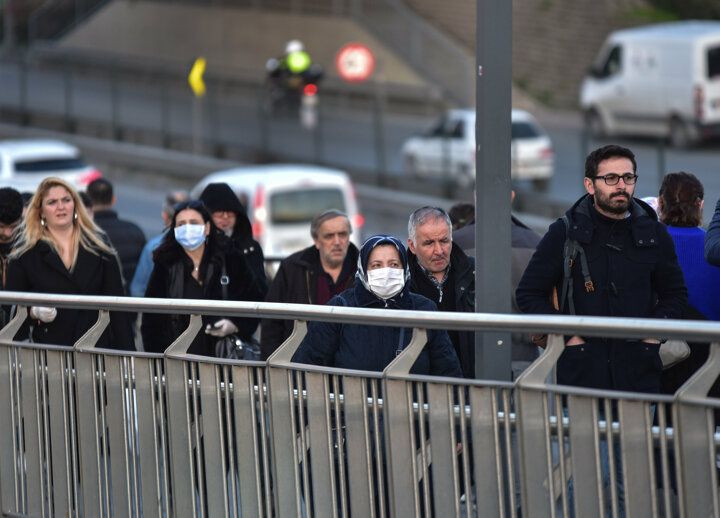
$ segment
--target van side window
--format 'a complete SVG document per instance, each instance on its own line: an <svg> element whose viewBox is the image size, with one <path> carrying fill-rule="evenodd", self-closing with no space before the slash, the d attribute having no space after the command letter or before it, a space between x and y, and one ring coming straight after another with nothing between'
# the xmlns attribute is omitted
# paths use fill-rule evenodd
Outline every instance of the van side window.
<svg viewBox="0 0 720 518"><path fill-rule="evenodd" d="M598 72L600 78L610 77L620 72L622 67L622 49L620 46L616 46L611 49L605 62L602 67Z"/></svg>
<svg viewBox="0 0 720 518"><path fill-rule="evenodd" d="M713 47L707 49L707 78L710 79L720 76L720 47Z"/></svg>

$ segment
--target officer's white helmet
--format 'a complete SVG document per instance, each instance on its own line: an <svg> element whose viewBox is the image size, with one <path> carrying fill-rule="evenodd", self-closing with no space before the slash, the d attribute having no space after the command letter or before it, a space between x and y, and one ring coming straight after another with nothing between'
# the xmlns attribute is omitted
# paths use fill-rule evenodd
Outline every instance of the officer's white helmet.
<svg viewBox="0 0 720 518"><path fill-rule="evenodd" d="M289 54L295 52L300 52L304 50L304 46L302 42L299 40L295 39L287 42L285 50L286 54Z"/></svg>

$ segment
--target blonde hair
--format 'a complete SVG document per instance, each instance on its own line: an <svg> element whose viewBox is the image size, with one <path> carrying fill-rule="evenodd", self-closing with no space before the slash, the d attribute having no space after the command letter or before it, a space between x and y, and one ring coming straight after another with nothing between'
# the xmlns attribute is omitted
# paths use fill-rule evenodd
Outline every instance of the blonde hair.
<svg viewBox="0 0 720 518"><path fill-rule="evenodd" d="M90 217L77 191L66 181L56 177L47 177L41 182L29 203L27 211L23 221L17 231L17 236L10 258L14 259L21 256L36 245L40 241L44 241L59 254L58 246L49 230L42 222L42 204L51 188L62 187L69 193L73 200L74 206L73 226L73 247L74 251L72 263L75 264L79 246L96 255L103 252L114 256L115 250L106 242L104 232L96 225Z"/></svg>

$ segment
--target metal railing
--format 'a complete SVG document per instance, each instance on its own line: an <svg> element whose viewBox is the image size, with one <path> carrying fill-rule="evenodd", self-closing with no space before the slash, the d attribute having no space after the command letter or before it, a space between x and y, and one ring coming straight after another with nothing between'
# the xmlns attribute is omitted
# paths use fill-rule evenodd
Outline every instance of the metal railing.
<svg viewBox="0 0 720 518"><path fill-rule="evenodd" d="M49 295L0 292L0 305L17 304L17 315L0 333L0 501L3 512L47 516L520 516L582 516L626 515L633 516L719 516L716 456L720 437L715 434L714 412L720 402L707 396L720 371L720 323L588 317L438 313L262 303ZM707 363L673 396L594 390L552 384L551 373L564 348L560 335L552 335L547 350L515 383L454 379L409 374L425 343L425 329L525 331L637 338L656 336L714 342ZM296 364L290 360L305 333L307 320L414 327L412 342L381 374ZM294 333L267 362L234 361L187 354L187 349L201 327L201 315L297 319ZM109 311L193 314L187 330L162 354L96 349L94 345L109 321ZM98 321L72 348L13 341L32 304L100 311Z"/></svg>

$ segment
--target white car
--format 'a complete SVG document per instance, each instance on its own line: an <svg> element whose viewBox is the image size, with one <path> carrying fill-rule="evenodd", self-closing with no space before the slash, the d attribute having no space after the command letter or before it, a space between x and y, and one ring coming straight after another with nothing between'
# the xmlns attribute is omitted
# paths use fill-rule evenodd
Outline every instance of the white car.
<svg viewBox="0 0 720 518"><path fill-rule="evenodd" d="M409 138L403 145L401 151L406 173L416 177L427 178L446 178L463 187L471 186L475 179L475 127L476 113L474 109L456 109L447 111L434 127L424 134ZM554 151L550 138L531 114L522 110L512 109L511 176L514 180L532 180L538 188L545 189L554 172Z"/></svg>
<svg viewBox="0 0 720 518"><path fill-rule="evenodd" d="M208 183L228 183L246 208L251 222L254 237L260 244L266 257L284 257L311 245L310 222L315 215L328 209L338 209L348 214L352 227L351 241L358 247L362 244L361 230L365 220L358 209L354 188L348 175L343 171L316 166L293 164L269 164L244 166L214 173L206 177L191 190L191 197L198 198Z"/></svg>
<svg viewBox="0 0 720 518"><path fill-rule="evenodd" d="M79 190L84 190L87 185L95 179L101 177L101 173L95 168L84 161L78 148L58 140L26 139L22 140L6 140L0 141L0 186L7 186L12 187L21 192L34 192L42 180L50 175L62 178Z"/></svg>

